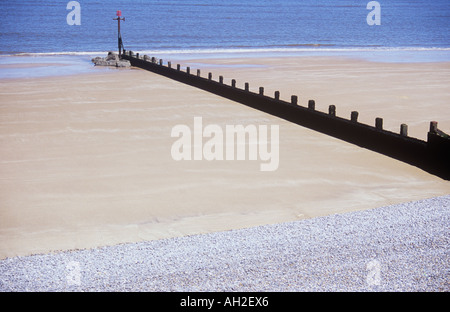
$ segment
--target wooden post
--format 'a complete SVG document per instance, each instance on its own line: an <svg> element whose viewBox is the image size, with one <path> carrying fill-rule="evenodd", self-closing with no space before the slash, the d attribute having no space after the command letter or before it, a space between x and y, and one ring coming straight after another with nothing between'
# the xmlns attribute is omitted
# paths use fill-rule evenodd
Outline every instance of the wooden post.
<svg viewBox="0 0 450 312"><path fill-rule="evenodd" d="M438 126L437 128L438 123L435 121L431 121L430 124L430 133L438 134L436 133L438 133L437 129L438 131Z"/></svg>
<svg viewBox="0 0 450 312"><path fill-rule="evenodd" d="M259 95L264 95L264 87L260 87L259 90Z"/></svg>
<svg viewBox="0 0 450 312"><path fill-rule="evenodd" d="M296 95L292 95L291 98L291 104L296 105L297 105L298 101L298 97Z"/></svg>
<svg viewBox="0 0 450 312"><path fill-rule="evenodd" d="M278 100L280 99L280 92L279 91L275 91L274 96L275 99Z"/></svg>
<svg viewBox="0 0 450 312"><path fill-rule="evenodd" d="M400 135L404 136L408 136L408 126L405 124L401 124L400 129Z"/></svg>
<svg viewBox="0 0 450 312"><path fill-rule="evenodd" d="M245 84L245 91L249 91L249 84L247 81Z"/></svg>
<svg viewBox="0 0 450 312"><path fill-rule="evenodd" d="M383 119L379 117L378 116L375 120L375 125L376 129L381 130L383 129Z"/></svg>
<svg viewBox="0 0 450 312"><path fill-rule="evenodd" d="M236 86L236 80L234 79L232 79L231 84L234 89Z"/></svg>
<svg viewBox="0 0 450 312"><path fill-rule="evenodd" d="M308 108L312 110L315 110L315 101L313 100L309 100L308 103Z"/></svg>
<svg viewBox="0 0 450 312"><path fill-rule="evenodd" d="M336 116L336 106L334 105L329 105L329 115L334 116Z"/></svg>
<svg viewBox="0 0 450 312"><path fill-rule="evenodd" d="M352 111L351 114L351 121L353 122L357 122L359 113L356 111Z"/></svg>

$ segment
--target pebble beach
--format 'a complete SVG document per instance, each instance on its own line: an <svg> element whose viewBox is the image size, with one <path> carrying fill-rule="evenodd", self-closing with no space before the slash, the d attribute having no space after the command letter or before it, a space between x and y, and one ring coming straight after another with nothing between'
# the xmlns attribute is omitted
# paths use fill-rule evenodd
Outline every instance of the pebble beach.
<svg viewBox="0 0 450 312"><path fill-rule="evenodd" d="M200 291L204 292L215 291L245 292L249 291L304 292L380 291L387 292L446 292L450 290L449 221L450 195L361 211L332 215L297 221L207 234L127 244L91 249L9 258L0 261L0 291L62 291L66 292L131 291L159 292Z"/></svg>

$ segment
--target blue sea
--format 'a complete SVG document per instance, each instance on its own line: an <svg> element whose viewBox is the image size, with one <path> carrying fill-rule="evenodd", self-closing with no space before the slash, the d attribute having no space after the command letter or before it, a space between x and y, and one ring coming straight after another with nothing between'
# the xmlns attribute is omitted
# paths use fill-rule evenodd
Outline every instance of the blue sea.
<svg viewBox="0 0 450 312"><path fill-rule="evenodd" d="M51 56L63 55L90 56L117 50L117 30L116 11L120 10L125 20L121 22L121 32L125 49L166 58L181 58L187 55L198 54L204 57L237 55L243 53L250 55L272 54L297 55L337 54L342 55L362 55L377 61L413 62L428 61L450 61L450 0L378 0L380 11L372 19L379 18L379 25L368 25L368 15L375 12L373 7L366 7L370 1L364 0L174 0L129 1L125 0L94 1L78 0L79 12L67 1L8 0L0 2L1 19L0 24L0 56L46 55ZM73 22L78 17L79 25L71 25L67 18L70 14ZM0 57L0 64L14 61Z"/></svg>

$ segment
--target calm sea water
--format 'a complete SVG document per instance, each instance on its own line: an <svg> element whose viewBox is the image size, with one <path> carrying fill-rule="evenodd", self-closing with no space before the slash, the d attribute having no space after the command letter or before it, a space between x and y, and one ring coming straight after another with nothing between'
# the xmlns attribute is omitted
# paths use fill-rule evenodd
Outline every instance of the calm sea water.
<svg viewBox="0 0 450 312"><path fill-rule="evenodd" d="M69 1L8 0L0 2L1 17L0 28L0 54L77 52L102 52L117 49L117 22L113 20L118 9L126 19L121 25L125 48L135 51L149 51L161 53L257 51L320 51L335 50L346 51L373 50L450 51L450 0L379 0L381 7L381 26L368 26L366 19L370 11L366 7L369 1L351 0L174 0L129 1L123 0L96 1L79 0L81 25L68 25L66 18L71 11L66 8Z"/></svg>

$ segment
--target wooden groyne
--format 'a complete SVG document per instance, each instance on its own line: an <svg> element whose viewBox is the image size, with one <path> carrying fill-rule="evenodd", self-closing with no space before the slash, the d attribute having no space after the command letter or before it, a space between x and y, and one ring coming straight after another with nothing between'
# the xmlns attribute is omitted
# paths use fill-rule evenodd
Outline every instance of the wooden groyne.
<svg viewBox="0 0 450 312"><path fill-rule="evenodd" d="M437 122L431 121L427 141L414 138L408 136L407 125L400 125L399 134L383 129L383 118L376 118L374 127L369 125L358 122L358 112L353 111L349 119L336 116L336 109L334 105L330 105L327 113L316 110L314 100L310 100L307 107L298 105L298 97L292 94L290 102L280 100L280 94L277 90L272 97L264 94L264 88L260 86L258 94L249 90L249 83L245 83L243 89L236 87L236 80L232 80L230 85L224 84L223 77L219 76L217 81L213 80L211 72L207 77L202 77L200 71L192 72L188 66L184 72L179 64L173 67L170 61L164 64L162 60L157 61L155 57L141 56L130 51L125 51L121 57L130 61L131 65L144 69L240 103L305 127L334 137L359 146L385 155L417 167L446 180L450 180L450 137L438 129Z"/></svg>

